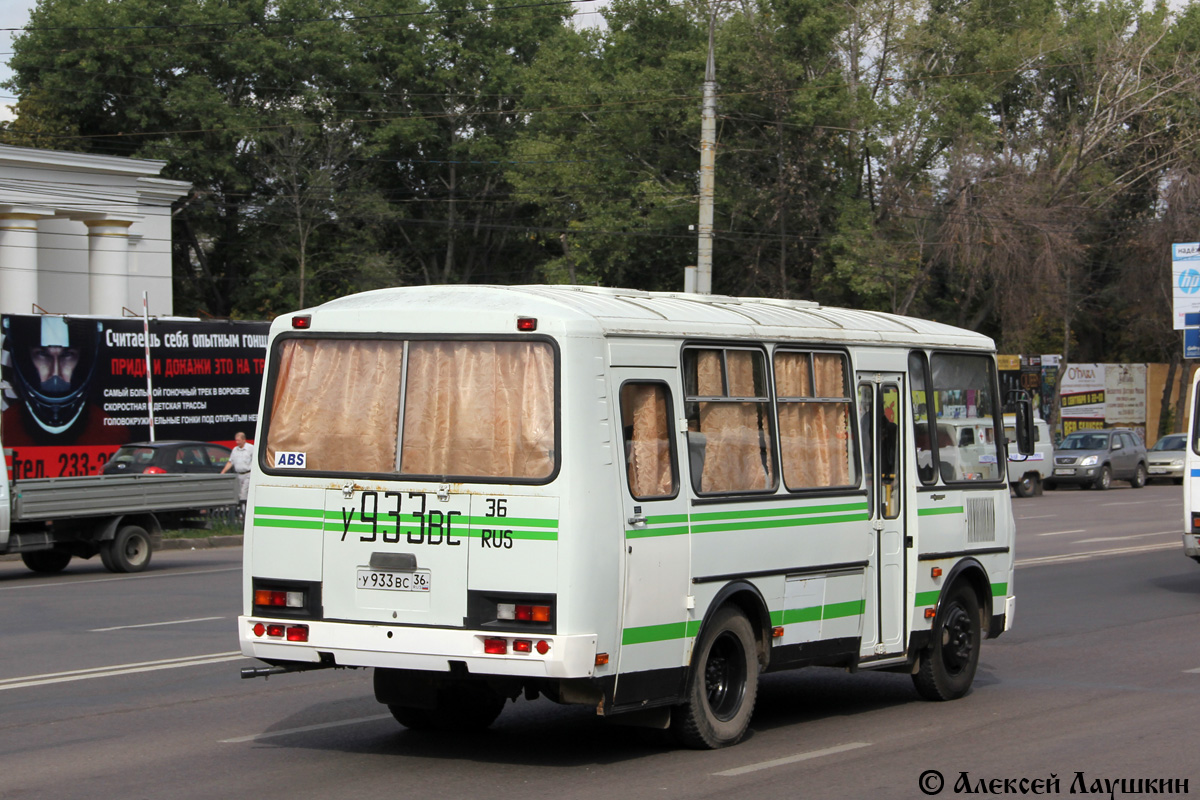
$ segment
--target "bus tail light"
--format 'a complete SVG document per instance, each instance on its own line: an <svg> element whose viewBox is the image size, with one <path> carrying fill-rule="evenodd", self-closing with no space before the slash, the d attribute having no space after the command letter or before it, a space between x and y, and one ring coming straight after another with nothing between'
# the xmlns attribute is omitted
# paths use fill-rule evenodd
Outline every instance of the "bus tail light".
<svg viewBox="0 0 1200 800"><path fill-rule="evenodd" d="M254 593L254 605L268 607L305 608L304 591L292 591L261 589L256 589Z"/></svg>
<svg viewBox="0 0 1200 800"><path fill-rule="evenodd" d="M308 625L295 625L293 626L288 626L286 630L286 640L293 642L308 642L309 630Z"/></svg>
<svg viewBox="0 0 1200 800"><path fill-rule="evenodd" d="M1193 532L1200 532L1200 512L1192 512L1192 528Z"/></svg>
<svg viewBox="0 0 1200 800"><path fill-rule="evenodd" d="M531 640L518 639L513 641L512 648L514 653L531 653L533 649L533 644Z"/></svg>
<svg viewBox="0 0 1200 800"><path fill-rule="evenodd" d="M501 655L508 654L507 639L493 637L484 639L484 652L488 654Z"/></svg>
<svg viewBox="0 0 1200 800"><path fill-rule="evenodd" d="M515 603L498 603L497 608L497 619L513 621L549 622L551 617L550 606Z"/></svg>

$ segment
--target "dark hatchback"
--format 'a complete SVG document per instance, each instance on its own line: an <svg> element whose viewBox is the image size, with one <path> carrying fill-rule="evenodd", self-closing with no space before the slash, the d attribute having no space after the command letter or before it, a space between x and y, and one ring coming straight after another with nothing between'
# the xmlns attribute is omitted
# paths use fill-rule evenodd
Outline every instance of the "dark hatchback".
<svg viewBox="0 0 1200 800"><path fill-rule="evenodd" d="M103 474L111 475L117 474L219 473L229 459L230 447L205 442L172 440L166 441L133 443L122 446L104 465Z"/></svg>

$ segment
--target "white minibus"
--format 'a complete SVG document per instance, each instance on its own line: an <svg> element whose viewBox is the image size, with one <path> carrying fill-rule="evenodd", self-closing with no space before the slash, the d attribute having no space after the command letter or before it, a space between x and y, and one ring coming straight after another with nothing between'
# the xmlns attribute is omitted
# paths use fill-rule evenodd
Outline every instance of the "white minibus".
<svg viewBox="0 0 1200 800"><path fill-rule="evenodd" d="M407 728L487 726L519 696L588 705L614 720L671 729L687 747L712 748L736 743L748 729L761 673L813 665L910 673L921 696L944 701L965 695L973 681L983 639L1001 635L1013 622L1014 533L994 344L983 335L930 321L788 301L567 286L429 286L368 291L280 317L273 323L245 532L241 651L266 663L245 676L334 667L372 668L376 698ZM938 446L939 424L973 432L945 446ZM1032 442L1031 414L1024 403L1017 433Z"/></svg>

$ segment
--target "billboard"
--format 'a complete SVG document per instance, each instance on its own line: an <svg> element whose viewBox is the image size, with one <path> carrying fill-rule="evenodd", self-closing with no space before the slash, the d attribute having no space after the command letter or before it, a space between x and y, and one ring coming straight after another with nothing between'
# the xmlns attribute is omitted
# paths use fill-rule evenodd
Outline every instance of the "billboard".
<svg viewBox="0 0 1200 800"><path fill-rule="evenodd" d="M0 321L0 440L11 453L12 478L52 477L96 474L121 444L150 440L147 382L146 334L141 319L7 314ZM150 363L156 440L189 439L230 444L239 430L254 440L269 322L211 321L175 318L149 320Z"/></svg>
<svg viewBox="0 0 1200 800"><path fill-rule="evenodd" d="M1185 329L1185 314L1200 312L1200 243L1174 243L1172 247L1172 289L1174 330Z"/></svg>

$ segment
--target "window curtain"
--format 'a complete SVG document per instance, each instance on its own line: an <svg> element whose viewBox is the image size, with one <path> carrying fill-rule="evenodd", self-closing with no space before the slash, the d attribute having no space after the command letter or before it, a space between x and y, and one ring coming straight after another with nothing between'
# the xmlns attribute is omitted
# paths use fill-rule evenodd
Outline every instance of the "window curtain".
<svg viewBox="0 0 1200 800"><path fill-rule="evenodd" d="M394 469L398 421L400 377L402 373L403 342L387 340L328 340L292 339L282 342L266 448L268 463L275 464L275 452L305 452L307 470L377 473L390 472Z"/></svg>
<svg viewBox="0 0 1200 800"><path fill-rule="evenodd" d="M622 390L623 395L622 404L631 417L632 429L629 445L628 476L631 495L637 499L667 496L674 493L674 478L671 460L669 433L669 411L665 388L660 384L626 384Z"/></svg>
<svg viewBox="0 0 1200 800"><path fill-rule="evenodd" d="M775 373L779 402L779 432L781 447L781 465L785 483L791 489L849 485L854 482L848 401L828 402L787 402L782 398L844 398L846 390L843 358L836 354L812 354L812 368L816 389L814 393L809 371L809 353L778 353L775 358Z"/></svg>
<svg viewBox="0 0 1200 800"><path fill-rule="evenodd" d="M409 474L535 479L548 477L554 468L554 367L552 349L542 342L416 342L410 344L400 471Z"/></svg>
<svg viewBox="0 0 1200 800"><path fill-rule="evenodd" d="M705 436L705 457L700 486L701 492L720 492L769 490L773 485L773 467L771 449L764 430L762 402L701 402L699 412L699 432ZM725 350L728 393L722 391L721 370L721 350L705 350L699 352L697 360L697 384L699 396L753 397L757 395L754 383L754 352Z"/></svg>

